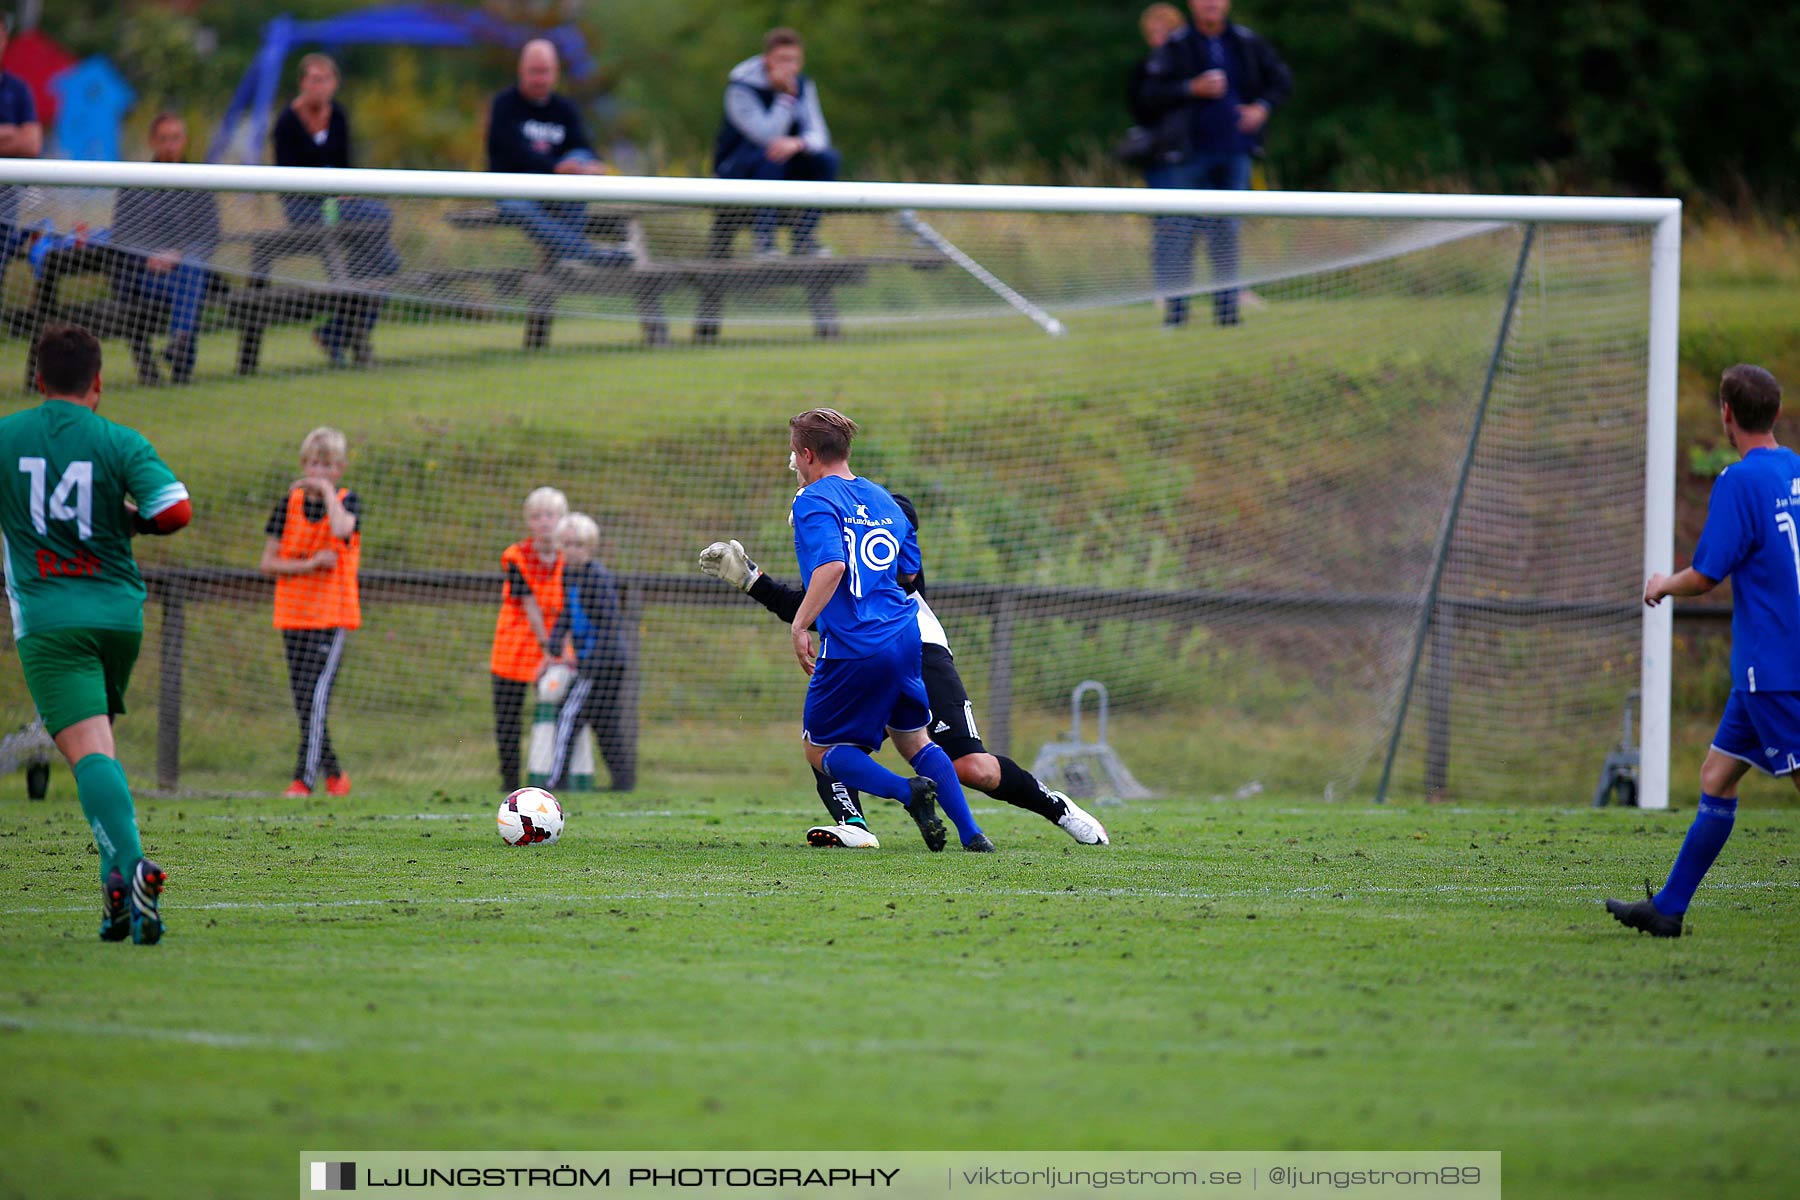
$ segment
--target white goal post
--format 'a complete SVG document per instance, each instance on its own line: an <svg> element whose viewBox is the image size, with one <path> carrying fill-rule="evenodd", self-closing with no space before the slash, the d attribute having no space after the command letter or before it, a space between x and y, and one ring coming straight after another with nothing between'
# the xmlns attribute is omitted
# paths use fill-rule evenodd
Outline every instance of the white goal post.
<svg viewBox="0 0 1800 1200"><path fill-rule="evenodd" d="M843 182L809 183L670 178L548 176L360 169L324 170L249 166L43 161L0 159L0 183L51 188L187 189L220 192L484 201L515 199L577 201L599 204L881 211L960 212L1254 218L1370 218L1386 221L1493 222L1524 226L1597 225L1649 227L1650 243L1647 304L1643 556L1644 574L1673 570L1678 320L1682 207L1672 199L1325 193L1264 191L1217 192L1095 188ZM1669 802L1672 609L1667 603L1641 614L1641 761L1638 801L1645 808L1666 808Z"/></svg>

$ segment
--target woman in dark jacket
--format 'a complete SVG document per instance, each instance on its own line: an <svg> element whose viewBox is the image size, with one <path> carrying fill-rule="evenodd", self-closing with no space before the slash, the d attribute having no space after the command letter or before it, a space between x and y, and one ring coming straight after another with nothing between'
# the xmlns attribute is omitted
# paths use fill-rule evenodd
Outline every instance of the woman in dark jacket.
<svg viewBox="0 0 1800 1200"><path fill-rule="evenodd" d="M314 53L300 59L298 95L278 116L272 133L277 166L347 169L351 164L351 132L345 109L334 100L340 79L336 64L328 55ZM282 206L289 223L294 226L349 224L357 227L339 236L347 273L353 280L390 276L399 270L400 263L390 240L391 213L385 205L372 200L311 195L283 195ZM382 296L372 292L341 303L326 324L314 331L315 340L335 364L342 365L347 353L359 364L371 360L369 336L382 304Z"/></svg>
<svg viewBox="0 0 1800 1200"><path fill-rule="evenodd" d="M1186 18L1174 4L1161 0L1146 7L1140 17L1140 29L1148 48L1146 54L1133 67L1129 79L1127 104L1132 116L1134 125L1148 131L1153 131L1162 114L1148 106L1141 95L1150 59L1174 31L1186 23Z"/></svg>

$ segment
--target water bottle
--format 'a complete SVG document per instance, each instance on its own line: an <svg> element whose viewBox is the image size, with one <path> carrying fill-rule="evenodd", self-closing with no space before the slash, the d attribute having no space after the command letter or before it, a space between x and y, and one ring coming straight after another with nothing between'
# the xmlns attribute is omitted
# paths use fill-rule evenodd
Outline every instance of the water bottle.
<svg viewBox="0 0 1800 1200"><path fill-rule="evenodd" d="M323 222L328 226L336 225L340 218L339 197L332 196L325 199L323 203Z"/></svg>

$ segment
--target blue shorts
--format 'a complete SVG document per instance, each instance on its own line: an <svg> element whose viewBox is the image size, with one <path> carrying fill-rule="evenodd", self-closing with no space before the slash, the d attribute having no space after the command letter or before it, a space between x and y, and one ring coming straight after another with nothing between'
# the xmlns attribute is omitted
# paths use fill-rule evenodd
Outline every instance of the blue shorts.
<svg viewBox="0 0 1800 1200"><path fill-rule="evenodd" d="M1786 776L1800 769L1800 692L1748 692L1733 688L1712 744L1712 749L1778 777Z"/></svg>
<svg viewBox="0 0 1800 1200"><path fill-rule="evenodd" d="M882 746L889 728L902 731L922 729L930 723L930 711L921 672L921 644L916 622L909 622L899 635L871 656L854 659L822 659L817 662L807 690L803 719L805 740L821 746L850 745L873 751Z"/></svg>

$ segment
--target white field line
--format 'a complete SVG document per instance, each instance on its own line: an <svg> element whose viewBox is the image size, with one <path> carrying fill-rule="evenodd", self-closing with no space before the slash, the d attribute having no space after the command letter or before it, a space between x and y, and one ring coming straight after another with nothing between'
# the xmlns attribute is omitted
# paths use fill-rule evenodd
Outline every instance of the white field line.
<svg viewBox="0 0 1800 1200"><path fill-rule="evenodd" d="M1554 817L1560 819L1633 819L1663 821L1692 821L1691 809L1653 810L1580 807L1507 807L1377 805L1322 802L1308 806L1276 806L1221 795L1184 800L1138 801L1120 805L1096 804L1102 812L1124 822L1131 815L1191 814L1198 810L1239 810L1260 815L1315 817L1325 814L1381 819L1452 816L1483 817ZM673 810L610 810L600 807L585 811L603 818L668 818L754 815L815 817L823 810L819 807L769 807L753 803L710 811L704 808ZM276 793L202 793L160 794L149 790L138 795L164 804L226 802L243 799L262 801L280 799ZM211 820L254 822L302 821L323 819L316 811L199 813L194 815ZM358 813L351 809L331 810L341 820L483 819L479 804L471 813ZM1004 805L972 806L971 811L980 815L1009 814L1023 817L1023 811ZM871 800L881 812L889 801ZM1761 810L1762 815L1776 816L1776 810ZM576 805L585 794L577 794Z"/></svg>
<svg viewBox="0 0 1800 1200"><path fill-rule="evenodd" d="M329 818L349 822L364 820L399 821L484 821L490 819L486 812L364 813L334 810L329 813L299 811L280 813L242 812L198 813L198 819L236 823L267 824L322 822ZM703 809L585 810L576 808L570 806L571 815L589 815L606 819L667 819L756 816L813 818L820 814L818 807L779 808L756 805L713 811ZM1554 813L1566 817L1594 814L1593 808L1532 810L1456 808L1408 809L1396 805L1361 809L1356 815L1374 817L1408 817L1425 810L1435 815L1482 816L1492 814ZM1303 817L1319 815L1321 808L1258 808L1258 814ZM1128 811L1147 815L1186 810L1186 806L1133 803ZM1022 811L1008 806L971 806L971 812L981 816L1022 815ZM1102 812L1122 814L1128 810L1122 806L1102 806ZM1672 818L1692 819L1682 812L1675 812Z"/></svg>
<svg viewBox="0 0 1800 1200"><path fill-rule="evenodd" d="M1328 885L1288 888L1268 887L1230 890L1123 887L1094 887L1055 889L992 888L940 888L902 894L980 899L993 897L1126 898L1218 900L1267 900L1341 897L1347 900L1369 895L1466 898L1470 901L1562 893L1561 904L1588 904L1604 896L1610 884L1591 883L1542 888L1526 885L1495 886L1447 884L1420 887ZM304 910L376 907L416 907L528 904L578 904L604 901L699 900L794 897L812 901L813 895L805 889L784 887L718 891L646 891L507 895L474 897L370 898L313 901L299 900L219 901L180 905L174 912ZM1707 883L1706 891L1739 891L1800 889L1800 880L1760 880L1754 881ZM35 915L90 911L91 904L0 907L0 916Z"/></svg>
<svg viewBox="0 0 1800 1200"><path fill-rule="evenodd" d="M757 816L791 816L810 817L822 814L813 809L783 809L756 807L716 813L702 811L650 810L596 810L592 815L609 819L635 819L738 817L748 813ZM485 821L493 819L488 813L439 812L435 813L399 813L345 814L344 823L363 820L414 821ZM324 820L323 816L306 813L273 814L259 813L199 813L200 820L264 824L301 823ZM983 815L994 815L1015 810L1008 808L971 808L971 812ZM583 811L570 807L570 815L580 815Z"/></svg>
<svg viewBox="0 0 1800 1200"><path fill-rule="evenodd" d="M343 817L343 823L367 820L402 821L492 821L492 813L428 812L424 813L391 813L349 814ZM288 814L234 813L207 813L198 815L202 820L257 824L302 824L312 822L323 822L324 818L302 813ZM605 818L666 818L681 815L702 815L698 814L681 814L668 810L644 810L604 813Z"/></svg>
<svg viewBox="0 0 1800 1200"><path fill-rule="evenodd" d="M453 1035L461 1045L514 1045L517 1035L489 1024L454 1028L440 1025L437 1040L398 1042L377 1033L340 1041L252 1034L231 1034L199 1029L136 1028L114 1023L53 1022L0 1014L0 1028L29 1033L86 1036L113 1036L232 1049L320 1053L378 1040L382 1054L442 1054L443 1036ZM605 1053L630 1057L679 1056L684 1058L764 1053L773 1047L803 1050L816 1041L811 1033L799 1033L784 1039L699 1041L668 1037L641 1030L617 1031L564 1027L557 1032L558 1046L568 1052ZM844 1053L867 1055L914 1054L945 1056L984 1048L976 1042L867 1036L838 1040ZM1169 1046L1182 1054L1199 1056L1246 1051L1244 1040L1234 1036L1206 1038L1183 1036ZM1315 1040L1256 1041L1253 1050L1264 1057L1282 1059L1318 1048ZM1539 1050L1543 1042L1531 1037L1495 1038L1487 1044L1496 1049ZM1114 1043L1103 1037L1087 1044L1103 1048Z"/></svg>
<svg viewBox="0 0 1800 1200"><path fill-rule="evenodd" d="M268 1050L293 1053L321 1053L340 1050L358 1040L330 1040L299 1036L224 1033L213 1030L129 1026L121 1023L48 1020L0 1013L0 1030L68 1036L125 1037L145 1041L166 1042L236 1050ZM768 1050L767 1041L730 1041L698 1042L637 1031L620 1032L566 1028L558 1032L558 1043L566 1050L646 1056L655 1055L681 1056L741 1054ZM845 1050L866 1053L910 1053L943 1054L958 1052L958 1044L928 1040L865 1037L845 1043ZM479 1044L515 1041L515 1035L486 1028L455 1029L459 1042ZM441 1053L442 1041L397 1042L381 1037L383 1052ZM803 1034L788 1040L799 1046Z"/></svg>
<svg viewBox="0 0 1800 1200"><path fill-rule="evenodd" d="M116 1036L155 1041L167 1041L230 1049L272 1049L299 1052L322 1052L332 1047L332 1043L313 1038L278 1035L238 1034L198 1029L174 1029L129 1026L125 1024L51 1020L0 1014L0 1029L28 1032L101 1036Z"/></svg>
<svg viewBox="0 0 1800 1200"><path fill-rule="evenodd" d="M246 910L250 911L334 909L369 907L419 907L498 904L557 904L590 901L683 900L734 899L778 896L787 893L789 888L715 892L703 891L684 892L664 891L508 896L354 899L311 901L217 901L179 906L181 912ZM21 907L0 910L0 915L41 914L88 911L92 905Z"/></svg>

